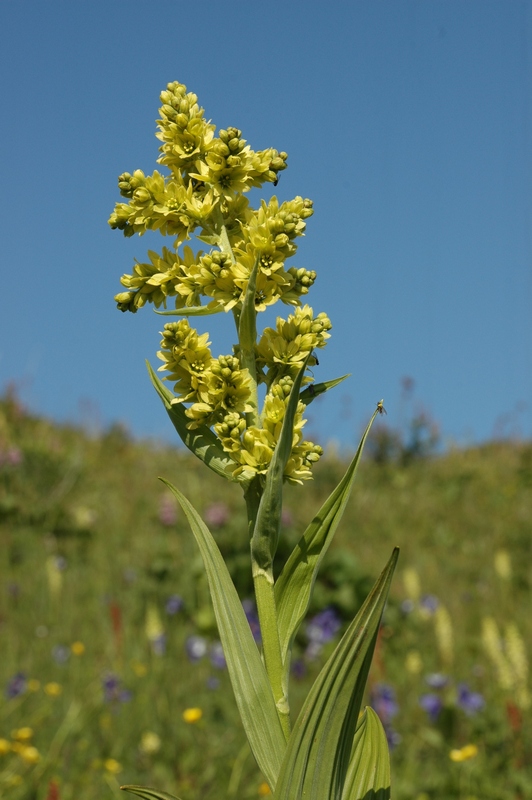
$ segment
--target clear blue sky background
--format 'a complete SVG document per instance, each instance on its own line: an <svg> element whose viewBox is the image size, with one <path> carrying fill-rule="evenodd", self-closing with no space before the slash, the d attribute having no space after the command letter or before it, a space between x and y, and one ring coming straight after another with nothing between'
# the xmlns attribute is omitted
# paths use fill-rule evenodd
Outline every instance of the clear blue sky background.
<svg viewBox="0 0 532 800"><path fill-rule="evenodd" d="M289 152L289 166L275 191L282 200L300 194L314 199L315 211L294 264L318 271L318 280L309 298L315 311L326 310L334 322L333 336L315 373L319 381L350 371L354 377L312 407L312 428L351 447L376 402L384 397L392 425L402 419L401 378L410 375L416 382L416 398L440 423L444 437L463 443L486 440L497 433L532 435L531 123L532 6L519 0L369 0L345 2L179 2L2 0L0 5L2 108L1 272L0 383L16 382L29 406L52 417L103 425L120 419L136 434L172 438L173 431L145 375L144 358L154 361L162 321L148 308L136 315L122 315L111 300L136 258L165 243L158 234L127 240L105 223L118 197L115 176L124 171L154 171L158 143L154 134L160 92L171 79L187 83L218 127L237 125L254 150L270 146ZM215 353L229 352L233 321L225 316L207 320Z"/></svg>

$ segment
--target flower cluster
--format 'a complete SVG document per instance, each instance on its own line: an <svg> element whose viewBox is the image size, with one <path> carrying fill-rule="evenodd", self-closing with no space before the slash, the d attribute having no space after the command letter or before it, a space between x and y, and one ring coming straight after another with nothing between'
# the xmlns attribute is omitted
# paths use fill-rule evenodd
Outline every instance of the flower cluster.
<svg viewBox="0 0 532 800"><path fill-rule="evenodd" d="M298 305L302 296L307 294L316 279L316 273L303 268L285 267L285 261L296 253L297 247L294 240L305 232L305 219L312 215L312 202L298 197L280 205L274 196L267 205L264 201L258 212L251 209L245 198L238 219L232 224L224 217L231 253L212 248L207 254L199 250L196 256L188 245L183 246L183 257L163 246L161 254L148 250L149 262L136 263L132 274L123 275L120 283L129 290L116 294L115 299L120 310L135 312L150 301L157 307L166 306L167 298L174 298L175 309L185 309L201 305L201 297L207 298L207 308L212 311L227 311L241 307L252 271L258 259L258 268L255 304L258 312L280 300L287 304ZM207 217L204 222L205 231L209 223ZM172 229L161 232L175 233Z"/></svg>
<svg viewBox="0 0 532 800"><path fill-rule="evenodd" d="M34 733L32 728L26 726L11 731L11 742L6 738L0 738L0 756L6 755L10 753L14 753L18 755L22 761L27 764L34 765L40 761L41 756L37 748L31 743Z"/></svg>
<svg viewBox="0 0 532 800"><path fill-rule="evenodd" d="M276 182L280 171L286 168L287 155L272 148L254 152L246 143L239 129L232 127L218 132L218 137L214 136L215 126L204 119L204 110L198 106L196 95L187 91L183 84L172 82L160 95L162 103L157 136L162 142L159 162L171 170L168 178L156 171L148 177L141 170L120 175L118 181L120 193L130 202L117 204L109 221L112 228L122 229L126 237L152 229L177 236L179 242L185 241L198 226L205 227L216 205L227 214L238 216L241 209L241 194L253 187L260 187L266 182Z"/></svg>
<svg viewBox="0 0 532 800"><path fill-rule="evenodd" d="M153 229L176 237L173 249L162 247L162 252L148 251L149 261L135 264L132 274L122 275L121 282L126 290L115 297L119 310L135 312L149 302L159 309L171 298L180 321L165 324L158 356L176 395L173 403L183 408L189 431L212 429L230 458L228 469L233 479L246 483L266 473L280 435L293 383L304 363L309 370L318 363L313 351L325 346L332 324L324 312L315 316L311 307L300 303L316 279L316 272L300 267L287 267L285 262L297 252L296 239L303 235L313 202L299 197L280 203L275 196L253 209L244 193L267 182L277 183L279 172L286 168L287 155L272 149L253 152L236 127L215 132L215 126L206 120L195 95L175 81L162 93L158 135L161 142L159 163L171 171L167 178L156 171L149 177L139 170L119 176L119 191L129 202L117 204L109 222L127 236ZM201 334L188 323L188 315L233 311L239 339L232 355L212 356L208 334ZM295 482L310 478L312 465L322 456L321 447L303 439L305 402L300 401L295 415L292 451L285 469L285 479ZM276 328L266 328L251 352L244 355L240 319L246 309L259 313L279 300L296 308L287 319L277 318ZM185 243L194 233L212 249L195 252ZM266 383L267 393L259 415L257 387ZM312 382L307 373L302 382Z"/></svg>

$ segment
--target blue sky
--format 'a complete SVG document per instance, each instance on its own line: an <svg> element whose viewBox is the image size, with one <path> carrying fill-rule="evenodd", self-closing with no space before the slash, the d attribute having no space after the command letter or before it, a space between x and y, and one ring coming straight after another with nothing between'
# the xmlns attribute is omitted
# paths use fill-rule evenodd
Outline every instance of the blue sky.
<svg viewBox="0 0 532 800"><path fill-rule="evenodd" d="M236 125L254 150L271 146L289 153L289 165L275 191L282 200L298 195L313 198L316 209L294 263L319 272L309 300L315 311L326 310L335 325L330 343L320 356L317 381L352 372L351 379L312 406L312 429L351 448L377 401L384 397L391 425L402 420L401 380L407 375L415 380L415 400L439 422L444 440L467 444L502 434L532 435L532 163L531 158L532 6L518 0L398 0L337 2L163 2L5 0L0 4L3 184L0 195L3 304L0 319L0 386L15 382L29 407L60 420L83 421L98 428L120 419L136 434L172 439L172 430L145 374L144 359L155 360L161 322L148 308L134 316L118 313L111 298L120 288L119 277L151 248L167 245L158 234L127 240L107 227L107 218L119 197L115 179L122 171L154 171L158 143L154 135L160 91L173 79L186 83L217 127ZM228 352L232 341L231 318L208 319L214 353Z"/></svg>

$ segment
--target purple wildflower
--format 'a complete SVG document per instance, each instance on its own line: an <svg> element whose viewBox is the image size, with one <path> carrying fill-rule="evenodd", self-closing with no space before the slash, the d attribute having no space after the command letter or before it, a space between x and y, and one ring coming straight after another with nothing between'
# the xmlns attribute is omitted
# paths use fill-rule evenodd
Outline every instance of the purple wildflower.
<svg viewBox="0 0 532 800"><path fill-rule="evenodd" d="M401 604L401 611L405 614L409 614L413 611L415 607L415 602L410 599L405 599Z"/></svg>
<svg viewBox="0 0 532 800"><path fill-rule="evenodd" d="M168 599L165 606L166 613L169 615L174 615L180 611L184 607L184 602L182 598L176 594L172 594Z"/></svg>
<svg viewBox="0 0 532 800"><path fill-rule="evenodd" d="M223 502L215 502L208 506L204 513L204 519L210 527L219 528L225 525L229 521L230 513L228 506Z"/></svg>
<svg viewBox="0 0 532 800"><path fill-rule="evenodd" d="M109 703L118 702L127 702L131 700L132 696L132 692L122 686L122 682L119 676L112 673L107 673L102 680L102 685L104 696L104 701Z"/></svg>
<svg viewBox="0 0 532 800"><path fill-rule="evenodd" d="M472 716L483 709L485 705L485 701L482 695L476 692L472 692L464 682L458 685L458 691L457 704L463 709L467 715Z"/></svg>
<svg viewBox="0 0 532 800"><path fill-rule="evenodd" d="M436 689L440 689L445 687L449 683L449 678L445 675L441 673L433 673L425 676L425 681L430 688Z"/></svg>
<svg viewBox="0 0 532 800"><path fill-rule="evenodd" d="M335 609L330 607L315 615L306 626L306 635L310 642L323 645L333 639L341 626L341 621Z"/></svg>
<svg viewBox="0 0 532 800"><path fill-rule="evenodd" d="M254 601L250 599L246 599L242 601L242 605L253 635L254 640L258 643L262 641L259 621Z"/></svg>
<svg viewBox="0 0 532 800"><path fill-rule="evenodd" d="M428 593L427 595L423 595L420 601L420 606L422 609L430 614L433 614L439 606L439 601L437 597Z"/></svg>
<svg viewBox="0 0 532 800"><path fill-rule="evenodd" d="M63 571L65 570L67 566L67 562L66 558L60 555L59 555L54 558L55 563L55 566L58 571Z"/></svg>
<svg viewBox="0 0 532 800"><path fill-rule="evenodd" d="M120 678L112 673L107 673L102 680L102 686L104 694L104 698L105 702L112 702L118 700L120 695Z"/></svg>
<svg viewBox="0 0 532 800"><path fill-rule="evenodd" d="M206 687L211 690L215 690L219 688L220 682L218 678L214 676L210 676L207 680L206 683Z"/></svg>
<svg viewBox="0 0 532 800"><path fill-rule="evenodd" d="M443 702L439 696L433 693L428 693L421 696L419 700L420 705L426 712L433 723L436 722L437 719L443 706Z"/></svg>
<svg viewBox="0 0 532 800"><path fill-rule="evenodd" d="M207 654L207 642L203 637L196 635L192 635L187 638L185 645L186 652L188 657L191 662L195 663L201 660Z"/></svg>
<svg viewBox="0 0 532 800"><path fill-rule="evenodd" d="M223 649L221 642L217 641L210 646L209 655L211 663L216 669L226 669L226 661Z"/></svg>
<svg viewBox="0 0 532 800"><path fill-rule="evenodd" d="M395 690L389 684L376 684L372 687L370 695L371 697L370 704L375 710L381 720L384 724L390 721L398 712L399 708L396 699Z"/></svg>
<svg viewBox="0 0 532 800"><path fill-rule="evenodd" d="M25 674L21 672L19 672L12 677L8 683L5 691L6 697L10 698L14 698L22 694L26 691L27 686L27 682Z"/></svg>

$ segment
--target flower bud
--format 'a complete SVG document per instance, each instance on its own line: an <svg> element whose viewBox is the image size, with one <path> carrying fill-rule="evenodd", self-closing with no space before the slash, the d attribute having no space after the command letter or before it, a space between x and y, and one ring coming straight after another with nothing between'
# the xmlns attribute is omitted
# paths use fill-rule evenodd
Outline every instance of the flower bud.
<svg viewBox="0 0 532 800"><path fill-rule="evenodd" d="M281 233L276 236L274 240L274 245L275 243L276 248L280 249L286 246L289 242L289 237L285 234Z"/></svg>
<svg viewBox="0 0 532 800"><path fill-rule="evenodd" d="M281 158L278 157L273 159L270 163L270 167L271 169L276 171L280 171L286 168L287 165L285 163Z"/></svg>
<svg viewBox="0 0 532 800"><path fill-rule="evenodd" d="M133 313L137 312L137 308L134 303L135 296L136 292L122 292L115 295L114 299L117 304L117 308L123 312L129 311Z"/></svg>
<svg viewBox="0 0 532 800"><path fill-rule="evenodd" d="M145 187L140 187L135 190L133 194L133 198L136 202L141 203L145 203L151 201L151 194Z"/></svg>

